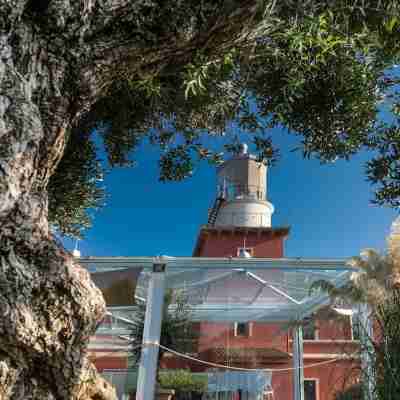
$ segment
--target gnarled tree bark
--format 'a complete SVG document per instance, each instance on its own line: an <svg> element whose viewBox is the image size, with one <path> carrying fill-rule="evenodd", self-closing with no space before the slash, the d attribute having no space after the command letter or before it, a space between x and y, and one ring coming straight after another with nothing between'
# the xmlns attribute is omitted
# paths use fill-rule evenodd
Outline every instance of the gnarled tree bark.
<svg viewBox="0 0 400 400"><path fill-rule="evenodd" d="M146 21L144 11L161 7L163 2L116 0L0 0L0 366L0 399L98 399L115 399L114 389L100 377L88 359L85 350L90 336L105 313L105 306L101 293L93 284L88 273L78 265L50 233L47 218L47 183L63 153L66 131L99 99L106 94L108 87L119 74L142 76L152 71L160 71L178 59L183 63L191 60L200 47L216 52L238 41L255 16L257 0L221 2L221 12L211 16L198 30L166 30L147 35L160 22ZM143 31L136 29L138 20L142 20Z"/></svg>

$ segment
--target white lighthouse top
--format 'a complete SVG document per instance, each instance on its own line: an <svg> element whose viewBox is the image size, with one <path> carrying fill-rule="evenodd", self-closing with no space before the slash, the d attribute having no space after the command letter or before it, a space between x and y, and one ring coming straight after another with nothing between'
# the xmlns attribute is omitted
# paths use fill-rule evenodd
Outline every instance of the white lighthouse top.
<svg viewBox="0 0 400 400"><path fill-rule="evenodd" d="M399 216L392 222L391 227L390 234L388 238L389 251L393 253L393 252L398 253L400 252L400 216Z"/></svg>
<svg viewBox="0 0 400 400"><path fill-rule="evenodd" d="M274 210L273 205L267 201L267 166L260 162L258 162L254 156L248 153L248 144L242 143L239 154L224 162L219 168L217 172L218 178L218 186L217 193L221 203L218 208L214 224L216 226L257 227L271 227L271 217Z"/></svg>
<svg viewBox="0 0 400 400"><path fill-rule="evenodd" d="M246 155L248 152L248 145L246 143L242 143L240 147L240 154L242 155Z"/></svg>
<svg viewBox="0 0 400 400"><path fill-rule="evenodd" d="M392 222L391 227L391 234L394 235L400 235L400 216L399 216Z"/></svg>

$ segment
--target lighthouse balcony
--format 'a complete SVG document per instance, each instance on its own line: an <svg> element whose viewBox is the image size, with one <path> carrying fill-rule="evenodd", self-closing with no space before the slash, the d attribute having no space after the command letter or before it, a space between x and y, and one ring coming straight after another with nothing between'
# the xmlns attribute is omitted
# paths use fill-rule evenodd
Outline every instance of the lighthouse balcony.
<svg viewBox="0 0 400 400"><path fill-rule="evenodd" d="M233 213L224 213L217 221L215 225L222 226L252 227L262 227L271 226L271 218L266 215L262 213L255 213L249 214L241 213L237 213L231 212Z"/></svg>
<svg viewBox="0 0 400 400"><path fill-rule="evenodd" d="M219 186L219 191L220 195L224 200L229 201L244 199L261 200L261 201L266 199L266 190L264 186L258 185L253 185L231 184L224 184Z"/></svg>

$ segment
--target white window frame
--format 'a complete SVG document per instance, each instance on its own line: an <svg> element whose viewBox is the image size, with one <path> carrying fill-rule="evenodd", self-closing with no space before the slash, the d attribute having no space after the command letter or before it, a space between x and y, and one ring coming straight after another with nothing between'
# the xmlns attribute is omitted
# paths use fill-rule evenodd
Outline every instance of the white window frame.
<svg viewBox="0 0 400 400"><path fill-rule="evenodd" d="M319 387L319 383L320 379L318 378L311 378L305 377L304 380L304 384L307 381L315 381L315 389L316 393L315 400L319 400L320 398ZM304 395L305 397L305 392Z"/></svg>
<svg viewBox="0 0 400 400"><path fill-rule="evenodd" d="M253 324L252 322L235 322L234 325L234 336L236 337L240 337L244 338L251 337L253 333ZM246 335L239 335L237 331L239 323L242 323L247 324L247 328L248 334Z"/></svg>
<svg viewBox="0 0 400 400"><path fill-rule="evenodd" d="M357 314L353 314L349 316L350 322L351 335L351 339L352 341L356 341L358 342L361 340L359 339L355 339L354 336L354 332L353 325L354 327L353 323L354 324L353 320L355 317L358 318L358 316ZM360 333L359 334L360 336Z"/></svg>

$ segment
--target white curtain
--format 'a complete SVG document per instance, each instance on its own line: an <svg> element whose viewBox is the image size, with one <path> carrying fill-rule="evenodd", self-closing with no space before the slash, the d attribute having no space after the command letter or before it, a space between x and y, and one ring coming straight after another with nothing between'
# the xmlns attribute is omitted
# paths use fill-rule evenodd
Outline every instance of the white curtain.
<svg viewBox="0 0 400 400"><path fill-rule="evenodd" d="M271 386L272 374L266 371L217 371L208 373L208 398L215 400L231 400L235 398L235 394L240 390L242 394L241 397L242 400L261 400L263 397L263 393L272 390Z"/></svg>

